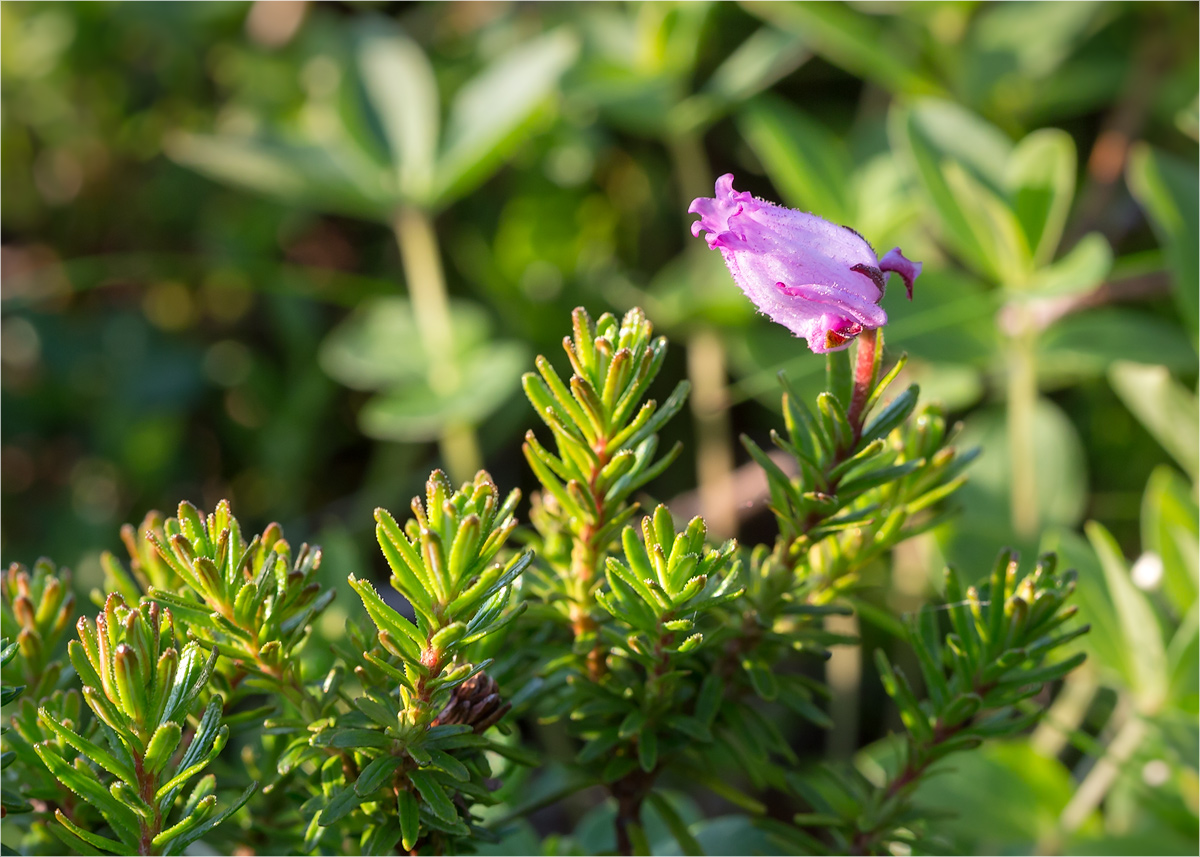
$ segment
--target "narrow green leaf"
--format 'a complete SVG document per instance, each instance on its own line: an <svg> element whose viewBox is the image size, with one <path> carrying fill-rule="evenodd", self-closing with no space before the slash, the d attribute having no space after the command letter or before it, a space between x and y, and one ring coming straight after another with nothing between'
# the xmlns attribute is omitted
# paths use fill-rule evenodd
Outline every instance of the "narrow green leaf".
<svg viewBox="0 0 1200 857"><path fill-rule="evenodd" d="M417 840L419 833L419 804L412 792L407 790L402 790L397 793L397 803L398 813L401 830L402 846L407 851L411 851Z"/></svg>
<svg viewBox="0 0 1200 857"><path fill-rule="evenodd" d="M385 755L371 761L361 772L354 784L354 790L359 797L367 797L386 783L403 761L401 757L392 755Z"/></svg>
<svg viewBox="0 0 1200 857"><path fill-rule="evenodd" d="M425 804L434 815L446 823L453 823L459 820L457 811L440 784L433 777L430 773L422 770L415 770L408 773L410 780L416 788Z"/></svg>

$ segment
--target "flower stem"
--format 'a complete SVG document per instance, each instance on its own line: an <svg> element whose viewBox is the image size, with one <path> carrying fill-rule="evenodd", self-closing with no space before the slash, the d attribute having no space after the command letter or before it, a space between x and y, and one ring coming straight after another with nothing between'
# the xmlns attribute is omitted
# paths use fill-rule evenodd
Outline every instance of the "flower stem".
<svg viewBox="0 0 1200 857"><path fill-rule="evenodd" d="M1022 330L1011 343L1007 384L1009 449L1011 473L1011 512L1014 531L1020 537L1031 538L1037 534L1039 517L1036 473L1034 416L1037 403L1037 383L1035 357L1036 335L1026 320Z"/></svg>
<svg viewBox="0 0 1200 857"><path fill-rule="evenodd" d="M454 348L450 309L437 240L431 217L423 210L413 207L402 207L395 215L392 226L401 254L405 277L418 329L428 360L428 383L435 394L448 395L457 389L461 379ZM439 448L452 480L459 481L470 479L481 466L481 455L473 427L466 423L450 421L440 429Z"/></svg>
<svg viewBox="0 0 1200 857"><path fill-rule="evenodd" d="M861 434L864 416L863 409L877 381L877 373L879 362L877 358L877 347L879 340L879 333L877 329L864 330L857 338L856 361L854 373L854 385L851 402L846 414L854 431L856 443Z"/></svg>

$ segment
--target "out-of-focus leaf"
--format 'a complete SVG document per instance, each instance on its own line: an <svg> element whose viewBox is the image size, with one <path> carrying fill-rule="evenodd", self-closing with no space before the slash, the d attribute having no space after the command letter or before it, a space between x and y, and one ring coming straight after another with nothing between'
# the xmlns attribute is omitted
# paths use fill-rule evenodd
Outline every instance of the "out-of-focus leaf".
<svg viewBox="0 0 1200 857"><path fill-rule="evenodd" d="M735 49L717 69L699 93L681 102L672 110L667 123L675 133L691 133L706 127L719 118L731 107L738 105L765 89L800 66L810 55L802 40L793 33L782 32L771 27L761 27Z"/></svg>
<svg viewBox="0 0 1200 857"><path fill-rule="evenodd" d="M904 298L902 289L893 285L884 301L890 319L885 340L888 354L908 353L934 363L956 363L982 367L991 359L998 345L993 319L998 305L997 293L988 291L977 279L954 268L923 271L917 285L917 297L912 302Z"/></svg>
<svg viewBox="0 0 1200 857"><path fill-rule="evenodd" d="M1035 273L1025 294L1032 298L1044 298L1080 294L1090 291L1103 282L1112 269L1113 257L1111 248L1104 236L1093 232L1086 235L1064 256L1050 264L1039 268Z"/></svg>
<svg viewBox="0 0 1200 857"><path fill-rule="evenodd" d="M1060 568L1076 570L1078 576L1077 590L1072 600L1079 606L1079 620L1091 625L1091 631L1071 644L1089 652L1091 656L1083 669L1095 670L1108 682L1121 686L1129 686L1132 681L1132 665L1130 653L1125 646L1119 620L1109 595L1102 568L1090 544L1075 531L1055 528L1044 533L1038 550L1054 552L1058 556Z"/></svg>
<svg viewBox="0 0 1200 857"><path fill-rule="evenodd" d="M1200 259L1200 211L1195 189L1200 181L1196 164L1189 164L1145 144L1136 144L1130 154L1126 177L1130 190L1149 216L1151 224L1164 248L1174 275L1175 295L1184 323L1189 326L1195 341L1200 313L1200 290L1198 286Z"/></svg>
<svg viewBox="0 0 1200 857"><path fill-rule="evenodd" d="M803 112L778 98L766 96L753 100L738 116L738 128L762 163L773 183L789 205L839 223L854 222L854 204L850 196L851 162L843 144L829 131Z"/></svg>
<svg viewBox="0 0 1200 857"><path fill-rule="evenodd" d="M356 175L325 149L252 138L179 133L168 137L165 149L171 158L216 180L270 196L282 202L315 211L338 213L386 223L395 201L394 180L385 170L367 177Z"/></svg>
<svg viewBox="0 0 1200 857"><path fill-rule="evenodd" d="M575 828L573 836L575 845L583 854L600 854L612 852L615 848L614 822L615 814L615 801L609 799L596 806L582 816ZM642 819L647 840L651 843L653 854L682 854L669 826L662 818L654 803L646 803L643 808ZM683 793L672 791L659 791L661 798L668 802L680 820L694 830L702 820L702 814L692 799Z"/></svg>
<svg viewBox="0 0 1200 857"><path fill-rule="evenodd" d="M1097 522L1089 522L1086 528L1088 537L1100 561L1116 616L1120 624L1122 641L1130 659L1131 673L1131 687L1141 712L1148 715L1156 712L1165 700L1168 688L1167 663L1161 626L1152 606L1143 592L1134 585L1119 547L1109 532Z"/></svg>
<svg viewBox="0 0 1200 857"><path fill-rule="evenodd" d="M358 61L363 83L391 150L401 195L418 203L427 204L436 161L439 126L439 108L437 86L429 60L419 45L387 21L375 18L361 28L358 47Z"/></svg>
<svg viewBox="0 0 1200 857"><path fill-rule="evenodd" d="M1162 465L1153 472L1148 482L1142 504L1141 533L1143 548L1158 555L1163 563L1163 590L1179 615L1185 614L1196 602L1199 588L1198 573L1200 546L1200 522L1198 518L1197 506L1190 489L1179 474L1167 465Z"/></svg>
<svg viewBox="0 0 1200 857"><path fill-rule="evenodd" d="M685 76L695 68L702 30L712 10L712 3L701 2L678 4L645 4L632 8L630 42L624 47L630 54L629 59L639 73L652 75L663 74L677 78Z"/></svg>
<svg viewBox="0 0 1200 857"><path fill-rule="evenodd" d="M1114 389L1128 408L1191 477L1194 482L1200 479L1200 419L1196 397L1172 378L1166 366L1143 365L1124 360L1111 364L1109 379ZM1131 356L1127 347L1122 350L1123 356ZM1195 357L1193 353L1190 364L1194 367Z"/></svg>
<svg viewBox="0 0 1200 857"><path fill-rule="evenodd" d="M1175 631L1166 650L1169 699L1181 704L1184 708L1194 710L1197 692L1200 687L1200 624L1197 609L1195 604Z"/></svg>
<svg viewBox="0 0 1200 857"><path fill-rule="evenodd" d="M1033 416L1034 458L1039 517L1043 525L1075 525L1081 520L1086 505L1088 480L1084 452L1078 433L1068 417L1054 403L1039 397ZM998 406L974 413L966 419L963 435L956 445L966 449L978 445L987 452L972 464L971 477L964 491L969 490L963 500L968 517L999 515L1002 521L1008 521L1011 490L1010 482L1012 470L1006 411Z"/></svg>
<svg viewBox="0 0 1200 857"><path fill-rule="evenodd" d="M1039 340L1039 372L1046 384L1059 384L1080 378L1101 376L1115 361L1122 360L1162 364L1181 371L1196 365L1196 355L1186 336L1178 326L1150 313L1128 308L1101 308L1067 316L1050 327Z"/></svg>
<svg viewBox="0 0 1200 857"><path fill-rule="evenodd" d="M920 386L921 402L940 403L950 412L963 412L980 402L986 389L980 369L955 363L932 363L920 360L910 360L905 371L912 381Z"/></svg>
<svg viewBox="0 0 1200 857"><path fill-rule="evenodd" d="M543 106L556 89L559 78L575 59L578 49L577 38L566 29L559 29L518 46L491 64L459 91L451 107L442 154L439 159L433 197L439 205L445 205L467 193L488 178L529 131Z"/></svg>
<svg viewBox="0 0 1200 857"><path fill-rule="evenodd" d="M1004 285L1025 285L1032 269L1032 260L1029 245L1014 213L1003 200L958 163L952 161L942 166L944 180L959 204L959 210L983 255L979 262L983 262L995 282Z"/></svg>
<svg viewBox="0 0 1200 857"><path fill-rule="evenodd" d="M1002 200L1005 170L1013 146L1000 131L957 105L928 98L910 108L894 107L889 117L889 134L894 148L904 155L914 176L929 198L949 242L965 264L996 282L1011 282L1015 273L1004 266L1012 264L1014 231L1019 232L1014 216ZM992 230L1001 229L999 242Z"/></svg>
<svg viewBox="0 0 1200 857"><path fill-rule="evenodd" d="M973 20L968 51L977 51L1011 56L1022 73L1032 78L1043 77L1057 68L1086 33L1105 4L1081 1L1071 3L1040 3L1018 6L998 4L980 10L980 14Z"/></svg>
<svg viewBox="0 0 1200 857"><path fill-rule="evenodd" d="M746 2L741 5L753 14L799 36L813 52L857 76L866 78L892 92L910 95L931 95L941 93L942 87L928 76L910 59L911 53L895 43L898 35L894 23L887 23L840 4L828 3L794 3Z"/></svg>
<svg viewBox="0 0 1200 857"><path fill-rule="evenodd" d="M378 439L411 442L435 439L443 427L452 423L478 425L519 388L520 378L529 361L528 349L523 343L498 341L480 348L465 357L459 367L460 379L456 387L443 393L433 391L425 380L418 380L375 397L364 406L359 416L360 426L365 434Z"/></svg>
<svg viewBox="0 0 1200 857"><path fill-rule="evenodd" d="M911 107L894 107L889 114L889 138L896 150L905 151L913 140L919 143L933 156L935 167L949 159L958 162L977 179L998 195L1006 194L1008 163L1014 147L1008 136L997 127L961 105L951 101L934 98L917 100Z"/></svg>
<svg viewBox="0 0 1200 857"><path fill-rule="evenodd" d="M711 818L703 819L691 825L690 830L702 853L708 855L771 854L779 853L778 847L765 832L757 827L748 815L724 815ZM658 855L680 855L684 853L677 844L670 842L657 844L653 852Z"/></svg>
<svg viewBox="0 0 1200 857"><path fill-rule="evenodd" d="M737 327L754 319L754 307L733 282L721 255L703 246L690 246L660 270L651 282L648 295L643 303L657 325L669 331L700 319L725 328Z"/></svg>
<svg viewBox="0 0 1200 857"><path fill-rule="evenodd" d="M893 246L902 246L925 259L931 258L915 248L909 239L926 231L919 222L923 212L924 200L913 192L904 168L890 150L874 156L856 167L851 178L851 209L854 213L854 228L862 234L881 252ZM930 235L927 246L932 245Z"/></svg>
<svg viewBox="0 0 1200 857"><path fill-rule="evenodd" d="M1042 129L1032 133L1019 142L1012 152L1007 167L1007 180L1010 201L1030 247L1035 265L1043 265L1050 261L1058 245L1074 193L1076 172L1076 154L1073 140L1067 133L1058 129Z"/></svg>
<svg viewBox="0 0 1200 857"><path fill-rule="evenodd" d="M717 69L702 90L726 103L740 102L763 90L799 66L809 54L801 39L794 33L785 32L769 27L763 27L755 32L733 51Z"/></svg>
<svg viewBox="0 0 1200 857"><path fill-rule="evenodd" d="M320 345L319 362L328 375L351 389L375 390L421 380L427 375L429 363L409 301L403 297L389 296L364 302L332 331ZM464 357L479 347L487 338L490 328L486 313L475 303L454 300L451 304L451 325L457 360Z"/></svg>
<svg viewBox="0 0 1200 857"><path fill-rule="evenodd" d="M946 813L948 817L933 824L934 832L951 837L954 844L951 850L960 853L1021 853L1031 851L1035 844L1055 835L1061 813L1073 795L1074 784L1068 769L1056 759L1039 755L1028 742L1020 741L988 743L974 752L957 754L944 765L953 775L927 777L917 790L914 803L921 808ZM1097 815L1086 821L1084 830L1094 831L1099 827Z"/></svg>

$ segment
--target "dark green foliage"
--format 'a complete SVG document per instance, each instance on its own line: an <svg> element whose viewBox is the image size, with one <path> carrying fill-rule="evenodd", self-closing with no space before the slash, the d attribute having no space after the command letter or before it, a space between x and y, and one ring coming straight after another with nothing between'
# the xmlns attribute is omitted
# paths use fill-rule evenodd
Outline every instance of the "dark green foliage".
<svg viewBox="0 0 1200 857"><path fill-rule="evenodd" d="M1198 422L1196 4L856 3L392 4L3 4L2 853L1196 853ZM688 234L690 202L731 171L746 191L857 229L880 254L897 244L924 266L911 304L893 283L883 302L889 323L854 361L856 345L821 364L788 332L756 316L720 256ZM530 499L529 511L478 474L483 467ZM105 617L71 640L77 605ZM438 467L411 516L392 516ZM1057 554L1024 576L1011 557Z"/></svg>

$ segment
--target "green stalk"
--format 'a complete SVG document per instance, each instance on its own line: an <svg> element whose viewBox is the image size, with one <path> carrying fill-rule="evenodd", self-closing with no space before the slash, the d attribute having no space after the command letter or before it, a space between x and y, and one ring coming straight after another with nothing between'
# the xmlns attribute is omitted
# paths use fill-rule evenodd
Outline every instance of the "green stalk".
<svg viewBox="0 0 1200 857"><path fill-rule="evenodd" d="M1035 455L1034 416L1038 395L1035 358L1036 336L1031 325L1023 321L1021 332L1014 336L1010 345L1007 377L1009 450L1012 479L1011 500L1012 523L1015 533L1022 538L1032 538L1037 535L1039 520Z"/></svg>
<svg viewBox="0 0 1200 857"><path fill-rule="evenodd" d="M453 331L445 281L436 234L429 212L413 207L402 207L393 219L393 229L399 247L406 280L419 332L429 363L428 383L436 394L449 394L459 387L461 377L453 346ZM470 480L481 466L482 460L474 428L465 422L450 422L443 426L438 439L440 451L451 479L457 482Z"/></svg>

